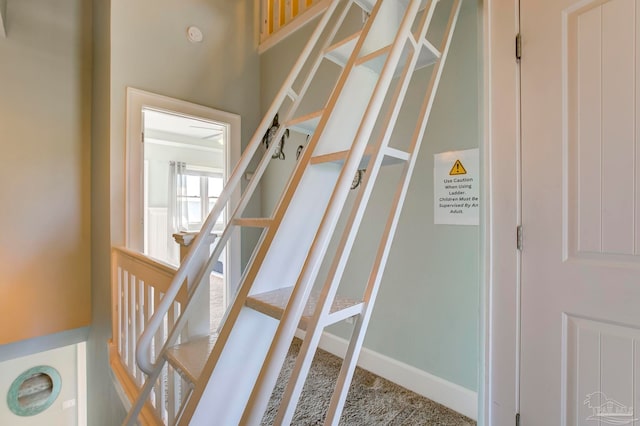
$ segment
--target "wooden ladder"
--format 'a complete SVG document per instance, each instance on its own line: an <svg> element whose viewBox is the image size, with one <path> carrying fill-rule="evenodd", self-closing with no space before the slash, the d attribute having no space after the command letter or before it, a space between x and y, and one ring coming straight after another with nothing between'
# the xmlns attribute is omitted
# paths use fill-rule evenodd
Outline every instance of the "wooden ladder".
<svg viewBox="0 0 640 426"><path fill-rule="evenodd" d="M333 0L329 6L239 162L165 296L166 308L160 305L140 339L136 356L139 367L148 375L140 396L127 417L126 424L134 424L144 406L154 405L153 390L165 385L158 380L164 367L177 372L187 384L180 391L181 410L159 416L165 424L191 424L260 425L296 330L305 330L304 340L281 402L275 424L290 424L323 329L330 325L352 318L355 326L324 424L338 424L371 314L437 90L460 9L461 0ZM242 227L259 227L263 231L217 334L196 338L184 335L193 301L204 296L202 288L232 232ZM352 248L382 166L394 164L402 170L394 193L388 197L390 209L362 297L355 299L338 296L338 289ZM263 218L249 218L242 215L286 129L311 135L294 168L272 216ZM415 70L429 66L433 68L410 142L402 149L391 147L393 133ZM275 132L272 145L266 150L220 238L211 246L210 234L217 219L230 202L276 113L285 124ZM316 112L300 114L309 90L326 60L342 67L324 106ZM154 337L177 294L186 285L190 296L166 342L154 342ZM449 17L437 48L426 39L438 4L451 5ZM336 36L358 7L368 16L361 30L336 43ZM344 226L338 227L356 172L366 167L367 171ZM328 250L337 228L345 230L337 236L337 249ZM323 261L329 272L318 280Z"/></svg>

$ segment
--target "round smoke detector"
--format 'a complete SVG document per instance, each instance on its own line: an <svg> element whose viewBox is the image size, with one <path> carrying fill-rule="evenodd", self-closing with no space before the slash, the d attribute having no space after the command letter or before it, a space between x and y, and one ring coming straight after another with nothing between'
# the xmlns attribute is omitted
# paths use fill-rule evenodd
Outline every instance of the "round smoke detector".
<svg viewBox="0 0 640 426"><path fill-rule="evenodd" d="M41 413L51 406L58 396L61 389L61 377L57 370L49 366L38 366L29 369L18 376L11 385L7 397L7 402L10 409L16 415L25 417L35 415Z"/></svg>
<svg viewBox="0 0 640 426"><path fill-rule="evenodd" d="M195 26L189 26L187 30L187 36L190 42L194 43L198 43L202 42L204 37L202 31L199 27Z"/></svg>

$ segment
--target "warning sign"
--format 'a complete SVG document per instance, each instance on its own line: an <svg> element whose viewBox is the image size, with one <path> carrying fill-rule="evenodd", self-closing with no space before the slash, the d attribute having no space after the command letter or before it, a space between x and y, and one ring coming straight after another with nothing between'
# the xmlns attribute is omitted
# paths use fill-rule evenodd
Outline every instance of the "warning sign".
<svg viewBox="0 0 640 426"><path fill-rule="evenodd" d="M478 148L469 150L456 151L434 154L434 224L462 225L479 225L479 152Z"/></svg>
<svg viewBox="0 0 640 426"><path fill-rule="evenodd" d="M464 175L468 174L462 163L460 160L456 160L456 161L451 170L448 174L452 176L459 175Z"/></svg>

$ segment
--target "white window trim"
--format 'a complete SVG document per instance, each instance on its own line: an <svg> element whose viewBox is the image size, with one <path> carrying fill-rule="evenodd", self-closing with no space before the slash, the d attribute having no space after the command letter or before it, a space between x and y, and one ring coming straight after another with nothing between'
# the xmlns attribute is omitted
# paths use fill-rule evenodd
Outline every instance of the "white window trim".
<svg viewBox="0 0 640 426"><path fill-rule="evenodd" d="M222 170L212 168L193 166L187 164L185 174L189 176L195 176L200 178L200 194L199 198L201 203L201 215L202 219L198 224L200 229L209 212L209 207L208 186L205 178L211 177L214 178L222 178L224 181L224 174ZM227 212L223 212L223 216L228 214ZM217 231L214 225L214 232L218 232ZM189 222L188 227L192 226ZM219 220L225 218L222 216Z"/></svg>

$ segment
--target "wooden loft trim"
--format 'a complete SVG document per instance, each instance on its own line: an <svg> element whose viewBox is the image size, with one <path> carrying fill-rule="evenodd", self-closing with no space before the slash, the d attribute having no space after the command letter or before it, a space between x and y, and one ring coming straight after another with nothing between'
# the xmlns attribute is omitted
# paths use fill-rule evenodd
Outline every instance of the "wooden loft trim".
<svg viewBox="0 0 640 426"><path fill-rule="evenodd" d="M261 35L261 41L257 53L262 54L285 39L300 29L324 12L329 6L332 0L321 0L293 19L293 20L271 34L266 33Z"/></svg>

